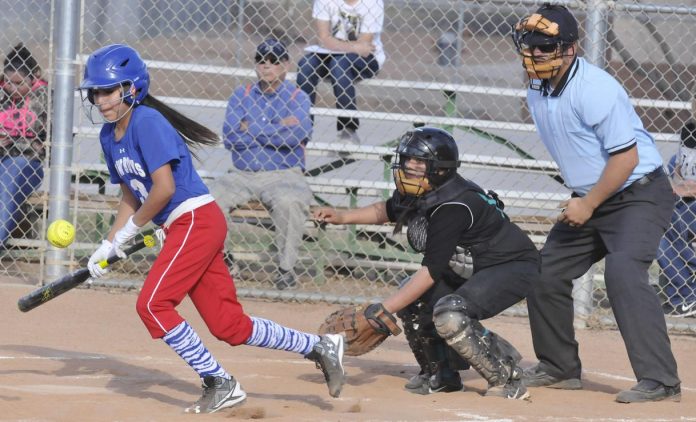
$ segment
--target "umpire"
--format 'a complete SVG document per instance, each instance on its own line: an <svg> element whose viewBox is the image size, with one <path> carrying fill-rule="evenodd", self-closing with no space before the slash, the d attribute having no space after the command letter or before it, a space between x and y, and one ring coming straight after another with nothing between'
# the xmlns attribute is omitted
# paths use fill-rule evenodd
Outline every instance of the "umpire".
<svg viewBox="0 0 696 422"><path fill-rule="evenodd" d="M623 87L609 74L577 56L578 24L566 7L546 3L533 14L522 19L514 28L513 39L530 79L527 103L540 137L559 166L566 184L573 192L570 199L561 204L562 209L541 252L542 266L540 281L534 285L528 303L533 342L539 365L525 371L523 379L528 387L546 386L565 389L581 389L581 366L573 326L572 280L584 274L594 263L605 257L605 278L608 297L638 382L634 387L617 395L616 401L626 403L664 400L680 401L680 382L659 300L648 282L648 268L655 256L659 241L668 226L675 199L654 141L644 128Z"/></svg>

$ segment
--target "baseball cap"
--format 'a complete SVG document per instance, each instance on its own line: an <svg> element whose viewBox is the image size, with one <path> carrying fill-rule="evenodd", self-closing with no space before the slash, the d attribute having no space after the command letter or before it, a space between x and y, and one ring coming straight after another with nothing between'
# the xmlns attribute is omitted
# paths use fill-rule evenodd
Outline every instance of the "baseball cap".
<svg viewBox="0 0 696 422"><path fill-rule="evenodd" d="M289 60L289 55L286 46L282 42L274 38L270 38L265 40L260 44L256 47L256 54L255 58L257 62L269 57L278 60Z"/></svg>
<svg viewBox="0 0 696 422"><path fill-rule="evenodd" d="M578 24L571 12L566 7L559 5L553 5L549 3L545 3L534 13L546 19L551 25L546 24L543 20L532 25L532 19L533 15L529 17L528 22L525 28L528 32L524 34L521 41L529 46L556 44L560 42L565 43L571 43L579 39L579 35ZM557 32L557 35L549 35L548 32Z"/></svg>

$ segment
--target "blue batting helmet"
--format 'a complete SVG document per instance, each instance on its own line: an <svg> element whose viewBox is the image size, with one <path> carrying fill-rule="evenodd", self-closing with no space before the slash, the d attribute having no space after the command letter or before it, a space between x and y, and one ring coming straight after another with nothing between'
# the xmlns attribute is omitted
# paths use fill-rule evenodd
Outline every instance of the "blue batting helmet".
<svg viewBox="0 0 696 422"><path fill-rule="evenodd" d="M129 46L121 44L113 44L98 49L89 56L85 67L83 80L79 89L100 89L111 88L121 85L132 84L137 91L133 100L138 105L147 95L149 87L149 74L145 63L136 50Z"/></svg>

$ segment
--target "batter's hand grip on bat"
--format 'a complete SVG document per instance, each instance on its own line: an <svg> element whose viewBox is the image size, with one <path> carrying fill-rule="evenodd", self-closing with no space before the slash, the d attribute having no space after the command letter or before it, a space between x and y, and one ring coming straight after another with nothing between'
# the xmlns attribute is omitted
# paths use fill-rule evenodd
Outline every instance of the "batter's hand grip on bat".
<svg viewBox="0 0 696 422"><path fill-rule="evenodd" d="M18 300L18 307L20 311L25 312L29 311L58 296L70 290L87 280L90 276L89 269L82 268L31 292ZM152 235L145 235L141 241L135 244L124 251L128 256L146 247L153 247L156 243ZM120 260L119 256L113 256L106 260L99 263L103 268Z"/></svg>
<svg viewBox="0 0 696 422"><path fill-rule="evenodd" d="M156 243L152 235L145 235L142 241L137 243L124 251L127 257L145 247L154 247ZM102 260L99 264L101 268L105 268L110 265L122 259L116 255L114 255L106 260Z"/></svg>

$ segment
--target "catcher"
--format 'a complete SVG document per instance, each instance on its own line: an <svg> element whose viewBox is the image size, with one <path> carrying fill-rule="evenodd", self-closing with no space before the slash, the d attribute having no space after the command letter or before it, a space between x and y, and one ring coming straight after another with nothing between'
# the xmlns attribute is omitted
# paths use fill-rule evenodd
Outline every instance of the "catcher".
<svg viewBox="0 0 696 422"><path fill-rule="evenodd" d="M510 221L494 192L484 192L478 185L458 175L459 157L456 141L448 132L435 128L423 127L406 132L400 140L392 169L397 189L390 199L360 208L344 211L327 208L318 209L313 215L318 221L336 224L374 224L396 222L395 233L407 224L407 237L412 248L424 254L421 268L393 294L381 303L340 311L330 315L321 330L346 333L346 354L357 355L365 353L380 344L387 336L400 333L394 314L401 316L406 331L412 331L409 341L423 372L410 380L406 388L429 392L461 390L462 386L458 370L470 365L489 383L485 395L524 400L529 395L521 380L520 355L510 343L482 326L480 321L492 317L525 298L529 292L532 281L539 277L539 254L529 237L517 226ZM469 254L473 264L473 274L465 274L465 262ZM451 359L442 340L458 355L460 362Z"/></svg>

